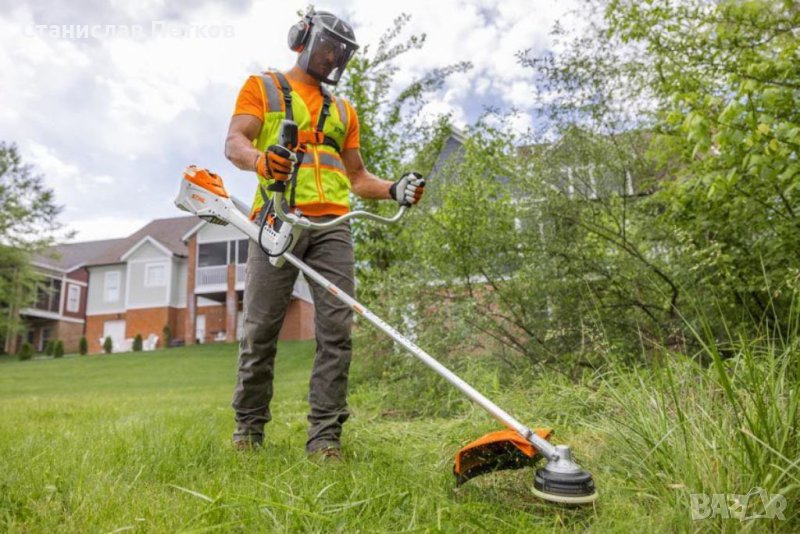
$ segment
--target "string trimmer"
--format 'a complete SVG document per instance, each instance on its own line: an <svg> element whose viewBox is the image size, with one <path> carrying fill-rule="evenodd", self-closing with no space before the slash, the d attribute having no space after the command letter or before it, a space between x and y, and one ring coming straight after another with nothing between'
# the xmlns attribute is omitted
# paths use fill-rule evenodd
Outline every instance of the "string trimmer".
<svg viewBox="0 0 800 534"><path fill-rule="evenodd" d="M407 209L403 205L394 216L389 218L362 211L354 211L327 222L313 222L297 211L287 213L283 206L284 183L273 186L272 204L275 217L267 217L261 225L249 219L245 205L228 194L220 177L204 169L191 166L185 170L179 194L174 202L178 207L212 223L232 225L256 242L269 254L271 263L280 268L286 261L298 268L307 278L320 285L428 366L506 426L507 430L493 432L465 446L456 455L454 471L458 485L488 471L518 468L531 465L542 455L548 462L535 473L533 491L536 496L549 501L572 504L591 503L597 496L592 476L572 460L568 445L554 445L548 441L552 432L548 429L533 430L522 424L380 318L291 253L299 235L304 229L322 229L338 225L355 218L365 218L384 223L396 223Z"/></svg>

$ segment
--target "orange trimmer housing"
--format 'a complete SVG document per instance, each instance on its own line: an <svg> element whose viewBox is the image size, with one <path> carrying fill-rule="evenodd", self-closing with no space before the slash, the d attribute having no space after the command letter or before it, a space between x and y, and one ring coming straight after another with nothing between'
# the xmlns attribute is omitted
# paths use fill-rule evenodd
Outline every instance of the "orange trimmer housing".
<svg viewBox="0 0 800 534"><path fill-rule="evenodd" d="M457 452L453 471L456 478L456 484L460 485L477 476L490 472L511 469L518 469L531 466L539 459L540 455L533 445L513 430L508 429L489 433L465 446ZM553 432L549 429L536 429L535 431L542 439L549 439Z"/></svg>
<svg viewBox="0 0 800 534"><path fill-rule="evenodd" d="M201 187L223 198L229 198L229 194L225 188L221 178L216 174L209 171L203 168L199 168L195 165L189 165L184 172L184 179Z"/></svg>

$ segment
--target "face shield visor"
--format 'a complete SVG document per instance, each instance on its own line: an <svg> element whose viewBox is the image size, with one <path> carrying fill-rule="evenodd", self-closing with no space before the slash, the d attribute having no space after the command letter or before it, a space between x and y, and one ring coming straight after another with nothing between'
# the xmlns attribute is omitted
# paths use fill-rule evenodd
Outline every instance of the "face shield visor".
<svg viewBox="0 0 800 534"><path fill-rule="evenodd" d="M307 45L305 46L298 59L299 66L310 75L325 84L336 85L339 81L346 66L358 48L354 40L340 34L326 27L322 24L314 24L311 29Z"/></svg>

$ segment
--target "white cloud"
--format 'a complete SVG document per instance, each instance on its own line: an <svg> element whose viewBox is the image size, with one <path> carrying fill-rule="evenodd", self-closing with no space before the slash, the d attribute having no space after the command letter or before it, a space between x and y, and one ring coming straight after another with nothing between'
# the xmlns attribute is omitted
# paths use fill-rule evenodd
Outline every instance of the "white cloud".
<svg viewBox="0 0 800 534"><path fill-rule="evenodd" d="M223 174L232 193L250 200L253 177L234 168L222 155L224 139L237 92L247 75L255 70L290 67L295 57L286 47L286 31L306 4L305 0L281 4L261 0L239 8L210 2L183 5L161 0L115 0L82 8L81 2L59 3L54 0L33 0L0 15L0 139L18 142L27 161L36 165L55 190L57 201L66 206L62 219L79 230L81 239L126 235L151 218L180 214L170 205L182 169L189 163L205 164ZM531 0L408 0L401 5L358 0L341 0L316 5L337 13L353 22L359 43L373 45L402 11L412 16L404 35L427 33L425 48L411 51L400 58L395 92L432 69L467 60L475 65L470 72L452 75L420 115L424 118L448 112L461 127L475 120L485 105L519 108L521 114L506 125L522 130L534 124L529 112L533 103L532 71L519 65L514 53L529 48L540 51L548 47L552 22L577 1ZM86 24L139 24L145 32L144 38L70 39L29 32L37 24ZM153 20L170 20L185 26L221 25L233 29L233 38L181 38L148 36Z"/></svg>
<svg viewBox="0 0 800 534"><path fill-rule="evenodd" d="M67 229L75 232L75 238L71 241L86 241L125 237L132 233L149 222L148 218L124 217L107 216L99 217L84 217L86 216L72 220L67 226Z"/></svg>

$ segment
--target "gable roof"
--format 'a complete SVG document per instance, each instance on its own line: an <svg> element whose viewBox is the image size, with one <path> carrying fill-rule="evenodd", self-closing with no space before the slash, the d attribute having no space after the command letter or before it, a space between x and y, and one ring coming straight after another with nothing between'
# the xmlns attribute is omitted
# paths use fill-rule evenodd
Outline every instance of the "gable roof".
<svg viewBox="0 0 800 534"><path fill-rule="evenodd" d="M86 265L99 265L121 263L124 255L147 236L158 242L175 255L184 257L188 256L188 247L181 239L182 235L190 228L198 223L198 218L193 215L183 217L158 219L152 221L117 244L108 248L89 261Z"/></svg>
<svg viewBox="0 0 800 534"><path fill-rule="evenodd" d="M33 264L58 271L70 272L85 264L89 260L95 256L100 252L116 245L125 240L125 238L110 239L63 244L51 246L34 255Z"/></svg>
<svg viewBox="0 0 800 534"><path fill-rule="evenodd" d="M459 130L453 129L445 141L430 173L430 177L433 179L440 173L445 165L452 160L457 164L463 161L465 149L464 150L465 136Z"/></svg>
<svg viewBox="0 0 800 534"><path fill-rule="evenodd" d="M180 217L166 218L153 220L129 236L124 238L101 240L63 244L50 247L34 257L34 263L44 267L68 272L83 265L89 266L122 263L124 255L147 238L157 243L175 256L186 257L188 253L187 244L180 239L189 229L197 225L199 219L193 215Z"/></svg>

